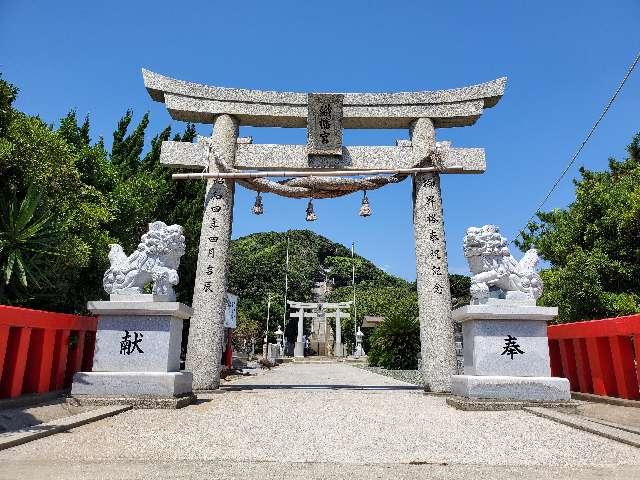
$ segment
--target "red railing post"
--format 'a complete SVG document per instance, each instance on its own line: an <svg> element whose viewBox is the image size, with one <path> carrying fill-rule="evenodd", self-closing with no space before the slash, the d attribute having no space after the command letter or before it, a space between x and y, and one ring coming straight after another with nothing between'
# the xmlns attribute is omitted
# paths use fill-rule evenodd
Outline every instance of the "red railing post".
<svg viewBox="0 0 640 480"><path fill-rule="evenodd" d="M574 356L573 342L567 338L559 341L562 366L562 370L565 377L569 380L572 392L578 390L578 380Z"/></svg>
<svg viewBox="0 0 640 480"><path fill-rule="evenodd" d="M585 339L581 338L573 339L573 343L575 359L577 376L578 377L579 391L587 393L593 393L591 375L591 371L587 354L587 349Z"/></svg>
<svg viewBox="0 0 640 480"><path fill-rule="evenodd" d="M56 337L55 359L56 357L55 368L53 375L52 387L55 391L64 388L66 368L67 368L67 363L69 342L70 330L58 330Z"/></svg>
<svg viewBox="0 0 640 480"><path fill-rule="evenodd" d="M36 389L37 393L41 393L48 392L50 388L54 349L55 343L56 331L52 329L45 329L42 348L42 353L37 387Z"/></svg>
<svg viewBox="0 0 640 480"><path fill-rule="evenodd" d="M550 362L551 372L552 376L557 377L562 377L562 365L560 352L559 341L555 340L549 339L549 348Z"/></svg>
<svg viewBox="0 0 640 480"><path fill-rule="evenodd" d="M7 325L0 325L0 379L2 378L4 361L6 355L8 342L9 338L9 331L10 327Z"/></svg>
<svg viewBox="0 0 640 480"><path fill-rule="evenodd" d="M83 361L85 342L86 341L85 334L86 332L80 329L77 333L77 340L75 348L72 353L69 359L67 371L65 377L65 386L69 386L72 381L73 375L77 372L81 370Z"/></svg>
<svg viewBox="0 0 640 480"><path fill-rule="evenodd" d="M607 338L598 337L586 338L587 352L591 369L593 389L595 394L607 396L615 396L617 392L616 389L615 380L609 348L609 346Z"/></svg>
<svg viewBox="0 0 640 480"><path fill-rule="evenodd" d="M93 360L94 355L95 351L96 331L86 331L85 334L85 340L84 355L81 366L79 371L87 372L92 370Z"/></svg>
<svg viewBox="0 0 640 480"><path fill-rule="evenodd" d="M19 396L22 392L24 377L26 369L28 352L32 329L28 327L16 328L16 338L14 346L11 349L11 354L8 359L11 365L15 366L9 369L9 373L7 382L8 396L12 398Z"/></svg>
<svg viewBox="0 0 640 480"><path fill-rule="evenodd" d="M636 333L633 337L635 355L636 377L637 381L640 386L640 333Z"/></svg>
<svg viewBox="0 0 640 480"><path fill-rule="evenodd" d="M639 387L634 364L634 355L633 355L631 338L627 336L611 336L609 340L612 357L613 368L616 382L617 392L620 397L628 399L636 399L640 397Z"/></svg>

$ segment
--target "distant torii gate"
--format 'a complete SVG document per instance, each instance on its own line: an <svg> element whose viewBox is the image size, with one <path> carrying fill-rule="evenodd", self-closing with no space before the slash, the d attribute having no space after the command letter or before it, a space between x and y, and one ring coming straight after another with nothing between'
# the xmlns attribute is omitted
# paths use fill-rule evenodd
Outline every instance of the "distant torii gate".
<svg viewBox="0 0 640 480"><path fill-rule="evenodd" d="M350 314L341 310L351 308L353 301L334 303L312 303L291 301L287 301L290 308L297 311L290 313L290 317L298 318L297 335L294 351L294 357L304 357L304 343L303 338L304 318L315 318L318 314L316 313L320 308L324 313L325 318L334 318L336 323L335 336L334 356L339 357L344 356L344 349L342 341L341 319L350 318Z"/></svg>
<svg viewBox="0 0 640 480"><path fill-rule="evenodd" d="M439 175L443 173L483 173L486 168L484 150L479 148L453 148L449 142L436 142L435 129L473 125L485 109L495 106L504 93L506 78L467 87L447 90L392 93L311 94L223 88L181 81L143 70L144 83L151 97L165 104L172 118L184 121L214 124L213 135L193 143L164 141L161 150L161 162L171 166L207 172L178 175L174 178L207 178L203 217L187 355L187 368L193 372L193 389L218 389L233 203L235 182L258 191L271 192L290 197L330 198L361 190L369 190L413 176L413 215L417 265L417 280L423 373L426 391L449 392L455 361L446 248ZM238 138L238 126L308 128L308 145L254 145L249 138ZM411 140L399 140L396 146L342 146L342 128L409 129ZM264 180L270 176L292 177L278 182ZM356 175L370 175L359 179L347 178Z"/></svg>

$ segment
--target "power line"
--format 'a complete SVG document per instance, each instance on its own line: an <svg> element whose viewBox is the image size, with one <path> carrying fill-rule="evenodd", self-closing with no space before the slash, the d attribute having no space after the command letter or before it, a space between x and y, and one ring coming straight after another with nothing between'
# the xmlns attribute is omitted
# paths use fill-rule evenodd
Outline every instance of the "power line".
<svg viewBox="0 0 640 480"><path fill-rule="evenodd" d="M535 211L529 218L514 240L518 238L529 223L542 208L565 175L575 162L586 144L593 134L608 111L631 74L640 60L640 52L639 52L630 66L621 82L595 123L574 154L571 160L567 165L542 201L538 206Z"/></svg>

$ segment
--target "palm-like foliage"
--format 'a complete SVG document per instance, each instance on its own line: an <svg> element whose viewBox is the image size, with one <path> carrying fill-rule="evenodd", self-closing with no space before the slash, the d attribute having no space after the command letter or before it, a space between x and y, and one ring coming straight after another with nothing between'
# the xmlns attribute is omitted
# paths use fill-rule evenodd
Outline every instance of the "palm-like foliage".
<svg viewBox="0 0 640 480"><path fill-rule="evenodd" d="M58 230L53 226L52 218L48 211L42 209L40 195L35 188L30 187L23 200L19 202L14 193L8 198L0 198L0 272L2 276L0 280L4 285L8 285L14 278L24 289L30 285L40 289L44 284L49 283L46 275L41 267L43 263L58 255L56 246L59 240Z"/></svg>

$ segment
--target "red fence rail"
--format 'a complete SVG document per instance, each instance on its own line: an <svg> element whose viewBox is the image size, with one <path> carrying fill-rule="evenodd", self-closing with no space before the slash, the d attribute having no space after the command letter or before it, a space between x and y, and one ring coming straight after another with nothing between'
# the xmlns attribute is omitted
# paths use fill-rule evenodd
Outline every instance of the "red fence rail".
<svg viewBox="0 0 640 480"><path fill-rule="evenodd" d="M10 398L29 393L41 393L68 388L76 371L91 371L95 342L95 334L97 321L95 317L65 314L0 305L0 398Z"/></svg>
<svg viewBox="0 0 640 480"><path fill-rule="evenodd" d="M552 375L568 378L573 391L630 399L640 399L640 314L629 316L549 326L548 331Z"/></svg>

